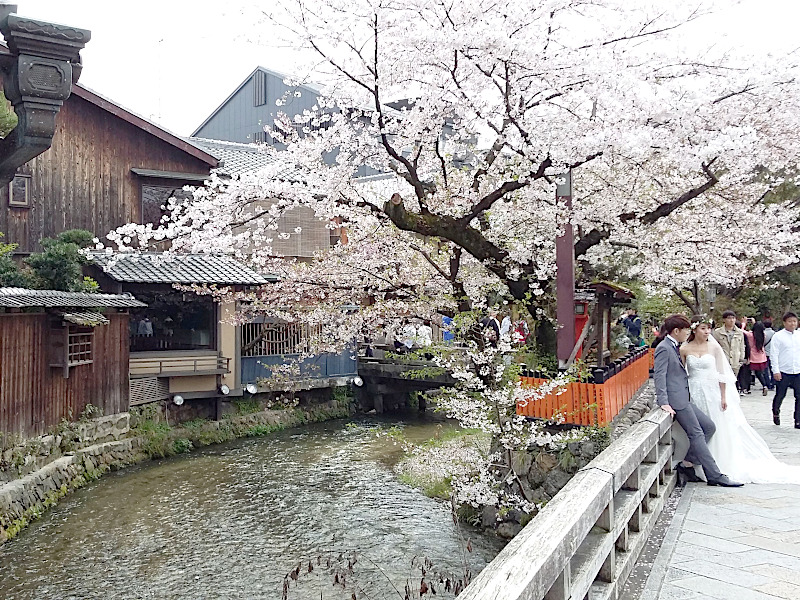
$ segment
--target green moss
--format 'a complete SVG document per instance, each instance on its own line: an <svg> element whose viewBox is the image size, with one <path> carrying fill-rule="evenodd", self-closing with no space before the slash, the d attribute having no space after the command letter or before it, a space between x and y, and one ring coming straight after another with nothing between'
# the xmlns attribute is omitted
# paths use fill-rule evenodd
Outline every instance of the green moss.
<svg viewBox="0 0 800 600"><path fill-rule="evenodd" d="M46 510L53 506L71 491L81 488L90 482L98 479L110 468L106 465L102 465L96 469L89 469L80 474L71 481L69 485L65 484L58 489L48 492L43 500L33 505L26 509L22 516L12 522L9 526L5 528L5 536L8 541L15 537L32 522L36 520L42 516Z"/></svg>
<svg viewBox="0 0 800 600"><path fill-rule="evenodd" d="M253 414L262 410L259 401L255 399L249 399L239 398L233 400L232 403L236 408L239 415Z"/></svg>
<svg viewBox="0 0 800 600"><path fill-rule="evenodd" d="M188 452L194 447L192 442L187 438L181 437L173 441L172 450L174 454L180 454Z"/></svg>

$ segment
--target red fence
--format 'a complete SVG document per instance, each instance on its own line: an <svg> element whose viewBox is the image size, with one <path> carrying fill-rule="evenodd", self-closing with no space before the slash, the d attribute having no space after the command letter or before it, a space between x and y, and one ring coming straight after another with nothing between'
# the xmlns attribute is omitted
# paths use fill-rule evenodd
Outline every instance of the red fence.
<svg viewBox="0 0 800 600"><path fill-rule="evenodd" d="M569 383L561 394L552 393L539 400L517 403L517 413L528 417L552 419L561 414L566 424L604 426L610 423L648 379L652 361L652 350L643 349L635 352L611 367L593 371L593 383ZM535 386L548 381L541 377L522 376L523 386Z"/></svg>

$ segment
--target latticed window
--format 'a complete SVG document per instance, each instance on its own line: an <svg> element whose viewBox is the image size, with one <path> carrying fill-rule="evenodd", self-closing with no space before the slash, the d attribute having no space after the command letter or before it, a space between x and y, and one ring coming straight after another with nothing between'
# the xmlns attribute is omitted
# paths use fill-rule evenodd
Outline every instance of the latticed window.
<svg viewBox="0 0 800 600"><path fill-rule="evenodd" d="M242 326L242 356L246 357L297 354L307 349L308 341L311 336L319 333L319 326L312 327L307 324L299 323L247 323Z"/></svg>
<svg viewBox="0 0 800 600"><path fill-rule="evenodd" d="M76 325L69 326L67 350L67 360L68 366L72 366L89 363L93 360L92 344L94 335L92 328L76 326Z"/></svg>

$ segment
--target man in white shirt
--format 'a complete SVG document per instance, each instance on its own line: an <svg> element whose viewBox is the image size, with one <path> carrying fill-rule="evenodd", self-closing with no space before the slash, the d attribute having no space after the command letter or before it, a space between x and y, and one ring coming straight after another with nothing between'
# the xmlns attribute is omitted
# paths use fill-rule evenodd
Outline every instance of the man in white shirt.
<svg viewBox="0 0 800 600"><path fill-rule="evenodd" d="M798 316L792 312L786 312L783 317L784 329L775 333L770 342L770 359L773 374L776 384L776 394L773 401L773 421L776 425L780 425L780 408L789 388L792 388L795 399L794 424L796 429L800 429L800 331L798 331Z"/></svg>

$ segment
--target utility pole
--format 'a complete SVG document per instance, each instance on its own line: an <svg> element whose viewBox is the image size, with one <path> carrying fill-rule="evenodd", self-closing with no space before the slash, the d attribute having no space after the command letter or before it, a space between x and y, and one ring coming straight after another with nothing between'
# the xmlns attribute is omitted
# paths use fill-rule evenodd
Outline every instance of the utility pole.
<svg viewBox="0 0 800 600"><path fill-rule="evenodd" d="M557 356L560 368L566 367L575 343L574 294L575 282L574 232L571 221L572 203L571 171L555 177L556 185L556 199L558 204L563 204L567 215L564 225L564 232L556 239L557 293L557 319L558 323L557 338Z"/></svg>

